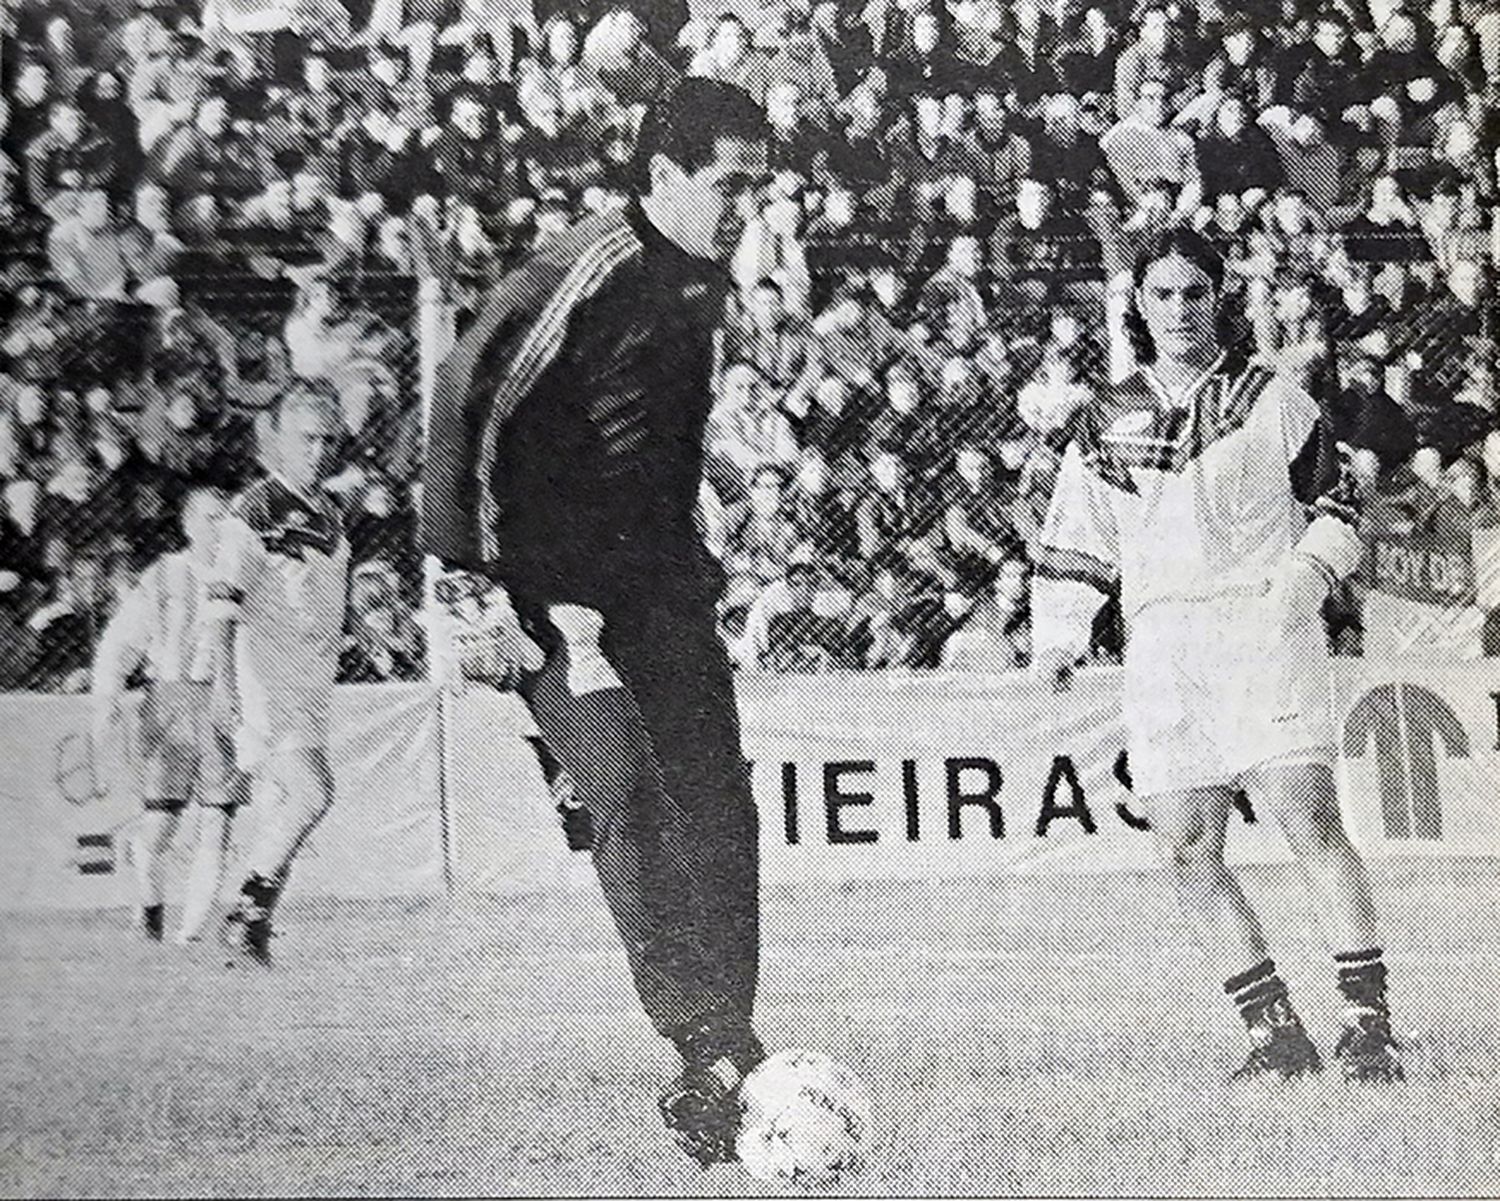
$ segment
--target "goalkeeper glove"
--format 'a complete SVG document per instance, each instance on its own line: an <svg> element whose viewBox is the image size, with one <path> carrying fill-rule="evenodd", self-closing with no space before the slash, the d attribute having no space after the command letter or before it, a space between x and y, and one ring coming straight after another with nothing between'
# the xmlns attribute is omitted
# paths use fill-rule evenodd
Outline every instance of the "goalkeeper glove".
<svg viewBox="0 0 1500 1201"><path fill-rule="evenodd" d="M474 573L460 572L447 575L438 581L434 592L447 621L451 652L458 675L463 680L484 683L503 691L515 690L525 675L540 671L546 659L543 650L524 632L505 589Z"/></svg>

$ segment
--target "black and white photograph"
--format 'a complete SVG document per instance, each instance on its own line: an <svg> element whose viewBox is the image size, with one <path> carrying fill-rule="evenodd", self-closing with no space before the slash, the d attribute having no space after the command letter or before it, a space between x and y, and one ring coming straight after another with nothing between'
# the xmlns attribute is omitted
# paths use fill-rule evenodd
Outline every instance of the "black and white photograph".
<svg viewBox="0 0 1500 1201"><path fill-rule="evenodd" d="M0 1197L1495 1197L1500 1186L1500 11L1488 0L212 0L4 0L0 5Z"/></svg>

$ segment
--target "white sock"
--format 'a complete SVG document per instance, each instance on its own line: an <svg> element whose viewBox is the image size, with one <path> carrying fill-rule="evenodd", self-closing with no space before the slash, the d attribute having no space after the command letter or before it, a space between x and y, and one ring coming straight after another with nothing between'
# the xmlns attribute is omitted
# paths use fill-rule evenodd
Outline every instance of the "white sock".
<svg viewBox="0 0 1500 1201"><path fill-rule="evenodd" d="M199 806L196 815L196 835L191 863L184 893L181 921L175 940L180 946L196 939L211 916L223 879L230 824L228 811L218 806Z"/></svg>
<svg viewBox="0 0 1500 1201"><path fill-rule="evenodd" d="M148 809L137 819L130 839L132 864L135 878L137 903L142 908L162 904L161 859L177 827L178 814L163 810Z"/></svg>

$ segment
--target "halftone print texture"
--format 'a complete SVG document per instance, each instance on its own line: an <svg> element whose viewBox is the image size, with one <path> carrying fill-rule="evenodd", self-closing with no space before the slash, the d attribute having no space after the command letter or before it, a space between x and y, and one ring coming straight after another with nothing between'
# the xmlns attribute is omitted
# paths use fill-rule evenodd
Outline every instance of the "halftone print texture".
<svg viewBox="0 0 1500 1201"><path fill-rule="evenodd" d="M1500 456L1496 276L1500 255L1500 18L1471 0L1416 11L1377 2L1233 12L1208 4L934 3L397 3L390 0L19 0L0 13L0 1071L0 1195L775 1195L820 1180L852 1195L1493 1196L1500 1192L1500 685ZM761 1182L734 1161L701 1169L681 1147L735 1147L739 1081L780 1050L857 1082L861 1134L839 1149L836 1092L801 1081L786 1129L757 1110ZM286 615L272 662L228 667L223 621L271 584ZM202 516L274 492L254 523ZM257 578L216 577L233 536ZM309 391L326 400L332 428L291 416ZM637 158L642 128L682 157ZM286 482L321 447L315 483ZM727 262L694 257L735 233ZM319 611L316 649L295 623Z"/></svg>

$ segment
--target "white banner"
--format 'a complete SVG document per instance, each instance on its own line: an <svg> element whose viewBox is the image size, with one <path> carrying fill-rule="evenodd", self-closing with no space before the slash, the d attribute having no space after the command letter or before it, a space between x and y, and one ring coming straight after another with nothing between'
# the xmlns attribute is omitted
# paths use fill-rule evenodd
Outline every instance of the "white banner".
<svg viewBox="0 0 1500 1201"><path fill-rule="evenodd" d="M133 896L126 836L142 809L134 778L96 762L89 735L88 700L8 694L0 699L0 910L43 908L87 909L129 904ZM418 685L342 687L335 692L332 751L337 791L334 806L299 858L294 876L296 892L303 895L362 897L435 894L444 890L439 792L438 713L430 688ZM165 874L170 899L185 870L195 814L191 809L180 827ZM235 821L235 850L245 843L257 817L253 804Z"/></svg>
<svg viewBox="0 0 1500 1201"><path fill-rule="evenodd" d="M1152 869L1158 860L1127 780L1116 671L1092 671L1061 697L1027 677L857 675L749 677L739 685L746 754L752 759L766 881L958 877L1000 872L1081 872ZM415 685L340 688L334 711L338 800L297 871L298 892L349 897L427 894L454 890L511 894L593 884L589 856L568 852L527 737L533 726L518 699L479 690L440 702L428 687ZM1333 680L1343 808L1354 839L1368 855L1500 856L1500 671L1485 661L1430 668L1417 661L1341 661ZM87 703L71 698L0 696L0 802L0 908L109 906L127 903L130 892L121 834L140 809L129 780L100 780L87 743ZM1231 862L1285 862L1289 851L1270 817L1246 810L1230 820Z"/></svg>
<svg viewBox="0 0 1500 1201"><path fill-rule="evenodd" d="M998 872L1081 872L1153 869L1159 861L1139 807L1128 788L1117 670L1082 672L1072 691L1059 697L1022 673L1003 677L874 675L753 677L740 681L740 704L761 824L764 881L963 877ZM1500 722L1491 680L1500 674L1482 663L1425 671L1350 661L1337 664L1333 693L1344 757L1340 769L1343 807L1355 841L1371 856L1423 854L1500 855ZM538 769L522 739L532 727L515 699L478 695L454 700L449 730L454 879L458 888L509 893L589 883L588 857L567 852ZM1229 860L1235 863L1287 862L1291 855L1272 817L1248 808L1230 819Z"/></svg>
<svg viewBox="0 0 1500 1201"><path fill-rule="evenodd" d="M1430 665L1420 658L1342 662L1336 677L1335 700L1341 738L1340 784L1347 818L1356 841L1390 853L1489 856L1500 854L1500 661L1484 660L1448 665Z"/></svg>

